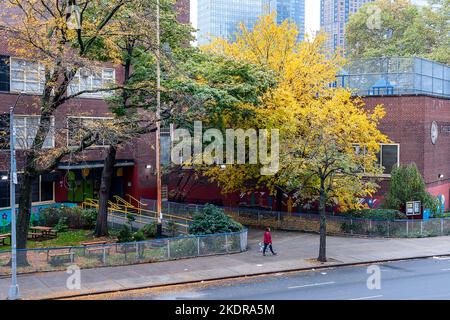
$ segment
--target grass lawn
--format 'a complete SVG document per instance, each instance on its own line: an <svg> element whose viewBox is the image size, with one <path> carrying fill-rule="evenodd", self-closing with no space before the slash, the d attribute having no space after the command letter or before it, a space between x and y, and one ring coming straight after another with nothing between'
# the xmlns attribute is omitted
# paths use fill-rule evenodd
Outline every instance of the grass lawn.
<svg viewBox="0 0 450 320"><path fill-rule="evenodd" d="M42 241L34 241L28 240L27 245L28 248L39 248L52 247L75 246L79 246L81 242L84 242L94 240L93 231L91 230L73 230L65 232L59 233L57 238ZM6 245L4 246L0 246L0 250L10 250L10 245Z"/></svg>

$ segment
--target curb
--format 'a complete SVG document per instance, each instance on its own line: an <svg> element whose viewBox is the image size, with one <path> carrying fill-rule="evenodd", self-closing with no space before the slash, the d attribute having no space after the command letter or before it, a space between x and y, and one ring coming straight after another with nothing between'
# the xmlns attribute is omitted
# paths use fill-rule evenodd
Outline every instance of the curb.
<svg viewBox="0 0 450 320"><path fill-rule="evenodd" d="M357 266L362 266L370 264L376 264L392 262L417 260L428 259L435 257L450 257L450 253L447 254L431 255L412 257L387 259L381 260L375 260L362 262L346 263L326 265L322 265L314 267L291 269L286 269L274 271L231 276L206 279L207 280L195 280L178 282L167 284L140 286L130 288L126 288L118 290L106 290L87 293L55 296L33 299L34 300L54 300L76 298L91 296L126 292L138 290L169 287L181 285L204 283L209 283L217 281L226 280L257 277L283 273L291 273L334 268Z"/></svg>

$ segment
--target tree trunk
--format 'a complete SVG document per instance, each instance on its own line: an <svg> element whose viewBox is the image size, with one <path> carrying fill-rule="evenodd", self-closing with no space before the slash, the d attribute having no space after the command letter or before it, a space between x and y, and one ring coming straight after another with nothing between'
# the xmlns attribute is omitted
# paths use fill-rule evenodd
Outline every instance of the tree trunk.
<svg viewBox="0 0 450 320"><path fill-rule="evenodd" d="M19 211L17 216L16 227L16 237L17 249L26 249L27 245L27 238L29 229L31 214L31 190L33 182L38 178L35 175L25 172L19 188L20 188L19 207ZM24 250L19 250L17 253L17 266L28 266L27 256L27 252Z"/></svg>
<svg viewBox="0 0 450 320"><path fill-rule="evenodd" d="M320 241L319 254L318 261L322 262L326 262L327 261L326 254L326 196L325 191L324 182L321 183L320 196Z"/></svg>
<svg viewBox="0 0 450 320"><path fill-rule="evenodd" d="M111 188L114 172L114 166L116 162L116 148L112 146L109 146L107 155L104 162L104 167L102 171L100 191L99 192L99 209L95 231L95 236L97 237L108 236L108 202L110 198L110 194Z"/></svg>

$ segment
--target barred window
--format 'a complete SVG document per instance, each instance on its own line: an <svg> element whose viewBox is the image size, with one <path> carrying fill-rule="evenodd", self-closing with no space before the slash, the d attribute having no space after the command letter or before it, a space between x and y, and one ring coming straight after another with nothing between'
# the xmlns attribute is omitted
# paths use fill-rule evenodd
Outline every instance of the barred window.
<svg viewBox="0 0 450 320"><path fill-rule="evenodd" d="M14 116L15 139L16 145L16 150L25 150L31 148L35 139L41 121L41 117L32 115L26 116L16 115L18 116ZM50 126L48 134L41 148L54 148L55 144L54 137L55 130L54 117L51 117L50 122Z"/></svg>
<svg viewBox="0 0 450 320"><path fill-rule="evenodd" d="M84 91L94 91L98 89L106 88L115 82L115 70L110 68L106 68L99 71L93 72L89 70L83 69L78 72L77 73L72 81L69 86L69 94L75 94ZM110 95L110 91L103 91L99 92L86 93L79 96L84 97L101 98Z"/></svg>
<svg viewBox="0 0 450 320"><path fill-rule="evenodd" d="M40 94L43 92L45 84L45 69L40 63L16 58L11 58L11 91L16 92L22 92Z"/></svg>

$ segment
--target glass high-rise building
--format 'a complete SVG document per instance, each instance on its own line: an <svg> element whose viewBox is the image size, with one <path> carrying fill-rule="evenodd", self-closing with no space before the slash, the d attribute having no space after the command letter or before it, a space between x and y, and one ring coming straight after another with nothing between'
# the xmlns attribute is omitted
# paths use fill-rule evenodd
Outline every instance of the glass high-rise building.
<svg viewBox="0 0 450 320"><path fill-rule="evenodd" d="M297 24L300 30L299 40L302 40L305 29L305 0L198 0L198 8L197 13L198 19L197 28L199 29L197 37L199 45L208 44L212 38L217 37L228 39L232 39L239 28L240 23L245 24L248 28L252 28L259 16L270 11L277 10L277 22L279 23L287 19L290 19Z"/></svg>
<svg viewBox="0 0 450 320"><path fill-rule="evenodd" d="M320 23L321 27L321 31L325 32L328 36L326 47L329 52L335 52L339 48L345 49L345 27L351 14L356 12L360 7L367 3L375 1L373 0L321 0L321 6L320 11L321 15L321 19Z"/></svg>
<svg viewBox="0 0 450 320"><path fill-rule="evenodd" d="M330 53L335 52L337 48L345 49L345 28L351 14L356 13L364 4L375 1L373 0L319 0L321 1L320 5L321 21L320 20L321 30L328 34L328 39L326 45L326 47ZM412 0L411 3L418 5L423 5L426 0Z"/></svg>

